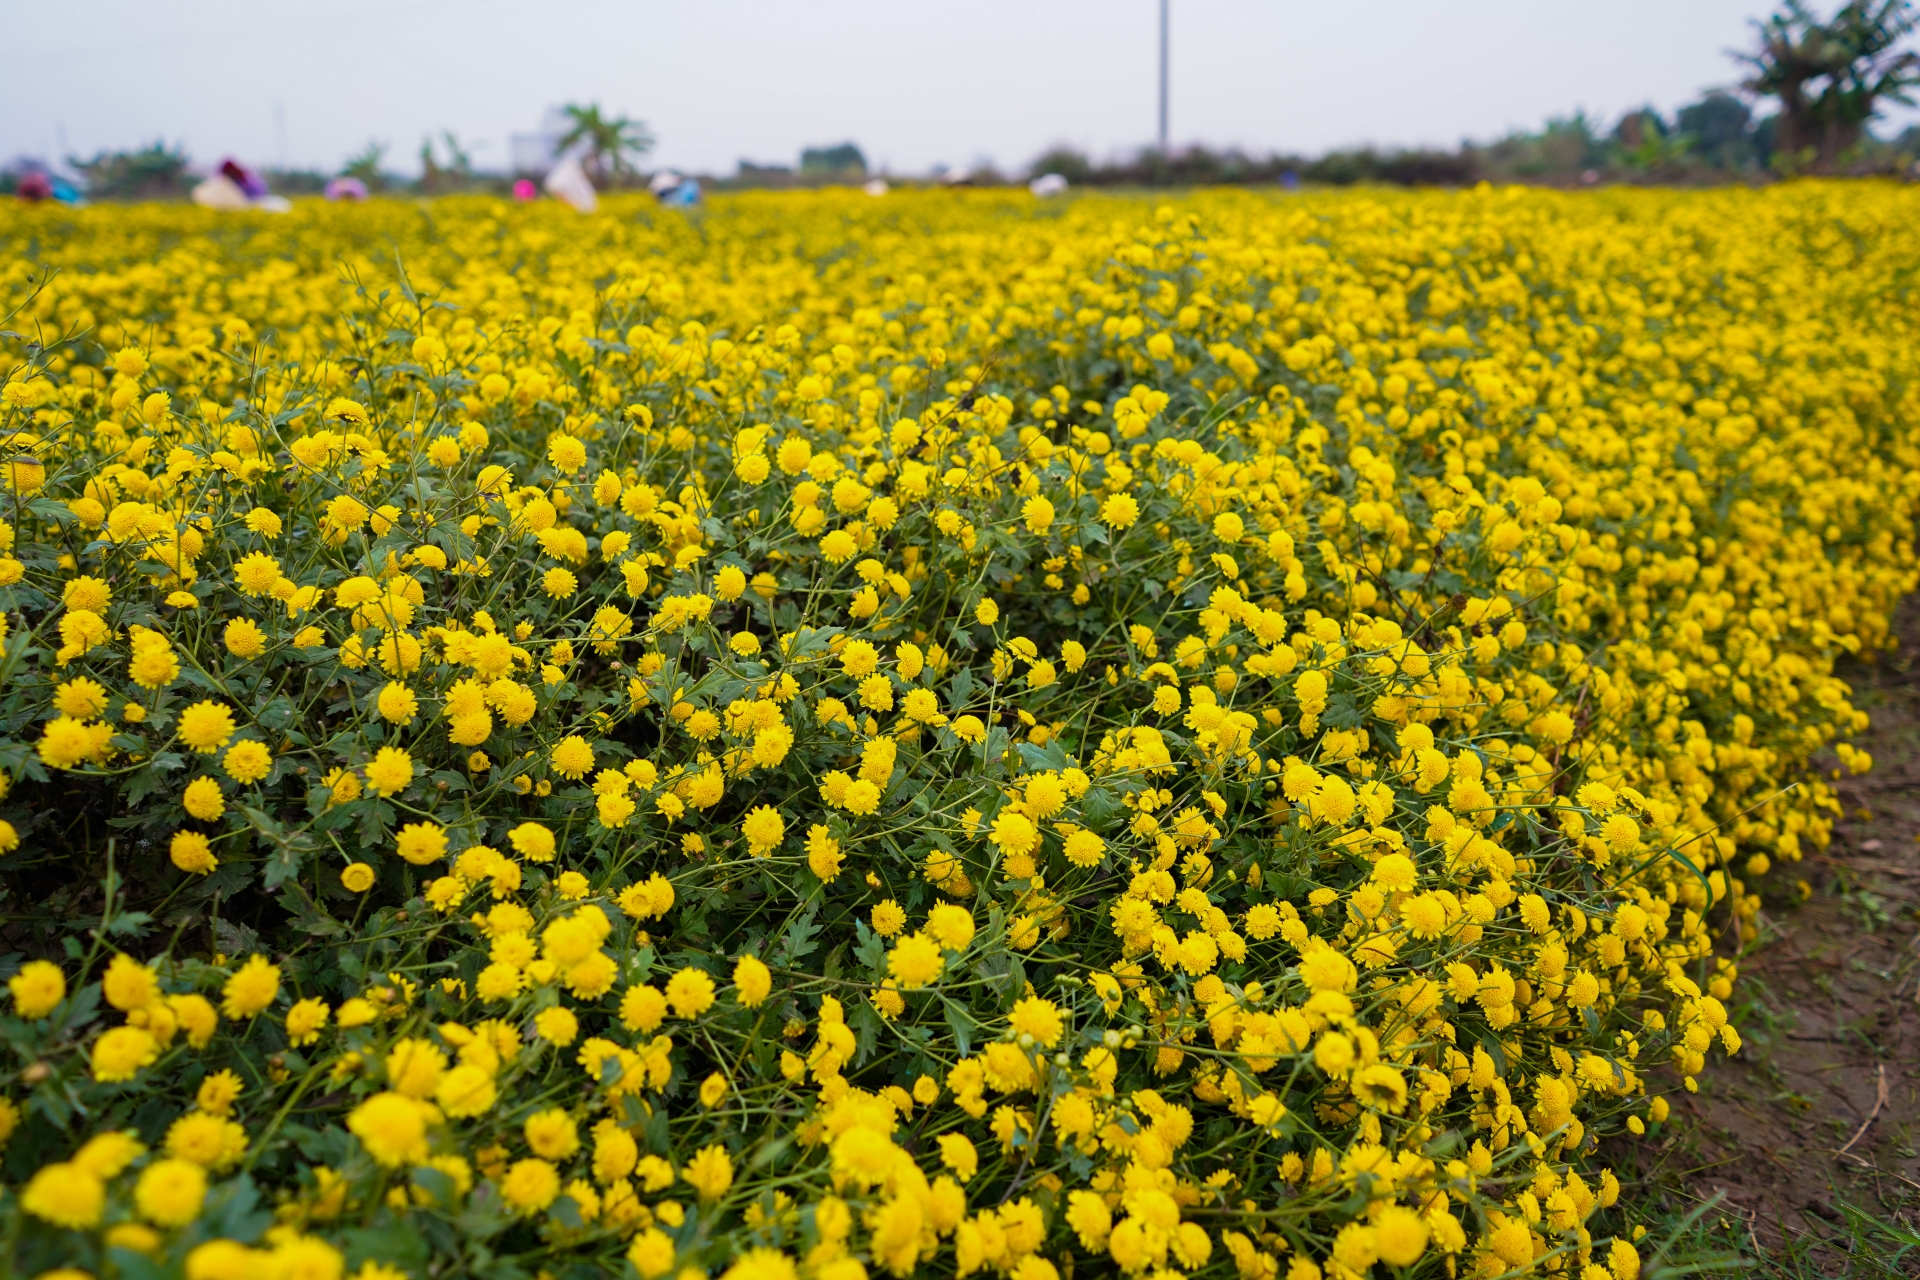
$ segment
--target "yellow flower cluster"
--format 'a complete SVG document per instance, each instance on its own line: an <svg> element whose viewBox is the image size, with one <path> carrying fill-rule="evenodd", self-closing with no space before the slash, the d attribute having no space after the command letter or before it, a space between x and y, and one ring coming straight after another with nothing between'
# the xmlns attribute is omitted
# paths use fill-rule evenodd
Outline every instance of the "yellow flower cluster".
<svg viewBox="0 0 1920 1280"><path fill-rule="evenodd" d="M933 1272L1053 1280L1073 1272L1341 1280L1391 1271L1634 1280L1640 1266L1599 1141L1657 1124L1715 1051L1736 1052L1722 934L1751 935L1757 879L1826 841L1837 807L1819 762L1868 768L1836 657L1884 646L1892 604L1915 585L1916 349L1903 300L1920 196L1890 187L1809 184L1722 193L1199 194L1172 204L981 193L737 196L689 218L618 197L597 218L482 199L318 206L259 222L182 208L5 209L0 422L0 884L35 955L9 974L0 1224L17 1274L115 1275L133 1254L191 1280L607 1273L682 1280L852 1280Z"/></svg>

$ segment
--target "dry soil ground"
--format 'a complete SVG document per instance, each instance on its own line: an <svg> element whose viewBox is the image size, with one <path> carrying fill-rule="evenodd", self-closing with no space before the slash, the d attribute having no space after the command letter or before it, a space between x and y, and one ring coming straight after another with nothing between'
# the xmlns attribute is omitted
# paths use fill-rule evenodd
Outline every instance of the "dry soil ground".
<svg viewBox="0 0 1920 1280"><path fill-rule="evenodd" d="M1846 672L1874 724L1859 744L1875 757L1871 772L1834 782L1846 809L1830 848L1810 854L1797 870L1807 886L1796 890L1794 869L1774 873L1759 940L1747 950L1733 1013L1746 1044L1736 1059L1709 1067L1697 1096L1674 1092L1674 1122L1645 1158L1636 1190L1656 1230L1709 1203L1675 1256L1717 1247L1723 1260L1760 1276L1920 1276L1920 597L1901 610L1898 649Z"/></svg>

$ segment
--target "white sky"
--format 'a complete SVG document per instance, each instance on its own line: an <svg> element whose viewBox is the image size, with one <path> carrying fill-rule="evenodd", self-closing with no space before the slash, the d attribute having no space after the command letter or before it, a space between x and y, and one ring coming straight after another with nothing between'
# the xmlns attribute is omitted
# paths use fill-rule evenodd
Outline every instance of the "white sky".
<svg viewBox="0 0 1920 1280"><path fill-rule="evenodd" d="M1156 0L696 0L385 0L166 0L0 0L0 157L131 147L157 138L184 144L202 165L230 153L248 162L334 169L373 138L391 143L390 168L415 172L422 137L449 128L470 145L479 168L504 168L509 134L532 131L549 106L588 100L647 121L661 141L649 163L724 174L741 158L792 164L801 146L856 140L873 163L907 174L990 159L1011 171L1058 141L1104 156L1151 141L1156 121ZM1739 73L1724 51L1750 43L1747 22L1768 0L1172 0L1172 140L1311 153L1353 143L1454 145L1464 137L1484 140L1584 106L1609 124L1624 110L1650 102L1667 113L1708 86L1732 84Z"/></svg>

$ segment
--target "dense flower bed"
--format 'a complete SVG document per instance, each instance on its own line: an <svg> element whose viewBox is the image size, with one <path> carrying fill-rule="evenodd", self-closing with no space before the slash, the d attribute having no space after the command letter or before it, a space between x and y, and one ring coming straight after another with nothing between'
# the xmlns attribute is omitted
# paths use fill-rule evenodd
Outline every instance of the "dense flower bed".
<svg viewBox="0 0 1920 1280"><path fill-rule="evenodd" d="M1825 841L1837 806L1811 762L1864 725L1832 663L1886 644L1891 605L1913 585L1916 354L1908 290L1920 197L1888 186L1796 185L1755 193L1198 195L1172 204L961 194L739 196L691 218L616 199L597 217L482 200L302 207L277 221L170 208L0 211L5 322L0 859L10 1004L0 1022L1 1234L10 1274L311 1280L433 1275L851 1280L890 1274L1329 1276L1545 1271L1632 1280L1639 1267L1600 1140L1656 1125L1713 1053L1739 1048L1725 1009L1758 878Z"/></svg>

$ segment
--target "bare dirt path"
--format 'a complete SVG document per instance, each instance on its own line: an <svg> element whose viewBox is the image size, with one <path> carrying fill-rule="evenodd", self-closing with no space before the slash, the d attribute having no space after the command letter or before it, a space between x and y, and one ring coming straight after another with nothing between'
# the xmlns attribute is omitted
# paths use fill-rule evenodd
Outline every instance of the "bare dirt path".
<svg viewBox="0 0 1920 1280"><path fill-rule="evenodd" d="M1672 1094L1675 1122L1650 1156L1641 1187L1675 1215L1721 1194L1704 1227L1766 1274L1805 1276L1920 1276L1920 1247L1902 1247L1902 1236L1920 1231L1920 597L1906 602L1896 623L1902 641L1895 651L1845 672L1874 724L1857 743L1875 757L1871 772L1834 781L1845 808L1830 848L1773 875L1759 942L1748 950L1732 1013L1746 1043L1738 1057L1704 1072L1698 1095Z"/></svg>

